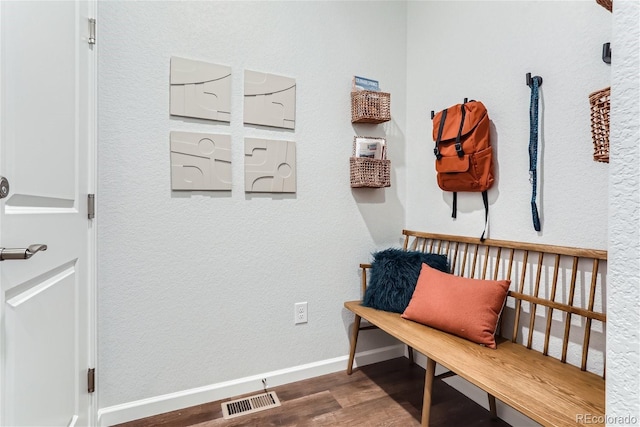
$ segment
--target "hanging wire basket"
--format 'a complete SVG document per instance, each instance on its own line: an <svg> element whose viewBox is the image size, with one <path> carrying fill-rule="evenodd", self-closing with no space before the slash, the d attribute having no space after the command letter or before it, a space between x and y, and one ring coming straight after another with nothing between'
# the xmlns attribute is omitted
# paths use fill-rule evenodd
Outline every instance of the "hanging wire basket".
<svg viewBox="0 0 640 427"><path fill-rule="evenodd" d="M351 107L352 123L382 123L390 120L390 93L370 91L355 91L351 93Z"/></svg>
<svg viewBox="0 0 640 427"><path fill-rule="evenodd" d="M589 95L589 99L591 107L591 130L594 147L594 161L609 163L609 145L610 123L610 86L601 90L594 92Z"/></svg>
<svg viewBox="0 0 640 427"><path fill-rule="evenodd" d="M350 179L351 187L364 187L375 188L390 187L390 160L383 160L364 158L350 157Z"/></svg>

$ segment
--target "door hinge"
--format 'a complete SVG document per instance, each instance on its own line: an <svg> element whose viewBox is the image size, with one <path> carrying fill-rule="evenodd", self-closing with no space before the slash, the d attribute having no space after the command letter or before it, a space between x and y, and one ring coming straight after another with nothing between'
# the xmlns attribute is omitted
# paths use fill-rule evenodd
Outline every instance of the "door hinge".
<svg viewBox="0 0 640 427"><path fill-rule="evenodd" d="M95 217L95 195L93 194L88 194L87 197L87 206L88 218L90 219L94 219Z"/></svg>
<svg viewBox="0 0 640 427"><path fill-rule="evenodd" d="M94 18L90 18L88 19L89 23L89 31L88 44L91 45L95 45L96 43L96 19Z"/></svg>
<svg viewBox="0 0 640 427"><path fill-rule="evenodd" d="M89 368L88 371L88 393L94 393L95 391L95 368Z"/></svg>

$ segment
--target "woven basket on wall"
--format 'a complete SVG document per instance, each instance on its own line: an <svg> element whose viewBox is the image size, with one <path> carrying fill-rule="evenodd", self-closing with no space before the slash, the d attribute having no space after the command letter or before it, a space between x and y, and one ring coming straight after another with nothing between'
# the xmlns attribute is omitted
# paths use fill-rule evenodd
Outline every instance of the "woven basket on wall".
<svg viewBox="0 0 640 427"><path fill-rule="evenodd" d="M589 95L589 99L591 107L591 130L594 147L594 161L609 163L609 143L610 121L610 87L607 88L597 91Z"/></svg>
<svg viewBox="0 0 640 427"><path fill-rule="evenodd" d="M597 3L605 8L611 12L612 12L612 8L613 4L612 0L596 0Z"/></svg>
<svg viewBox="0 0 640 427"><path fill-rule="evenodd" d="M390 187L390 160L382 160L359 157L350 157L350 179L351 187L368 187L373 188Z"/></svg>
<svg viewBox="0 0 640 427"><path fill-rule="evenodd" d="M382 123L390 120L390 94L385 92L365 91L355 91L351 93L351 105L352 123Z"/></svg>

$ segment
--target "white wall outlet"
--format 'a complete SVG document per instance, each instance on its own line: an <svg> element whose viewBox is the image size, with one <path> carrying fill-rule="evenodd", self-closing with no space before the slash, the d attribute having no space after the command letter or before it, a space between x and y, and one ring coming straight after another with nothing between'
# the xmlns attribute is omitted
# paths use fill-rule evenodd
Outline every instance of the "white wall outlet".
<svg viewBox="0 0 640 427"><path fill-rule="evenodd" d="M307 302L301 302L299 303L295 303L294 306L294 323L297 324L307 323L308 320L307 315Z"/></svg>

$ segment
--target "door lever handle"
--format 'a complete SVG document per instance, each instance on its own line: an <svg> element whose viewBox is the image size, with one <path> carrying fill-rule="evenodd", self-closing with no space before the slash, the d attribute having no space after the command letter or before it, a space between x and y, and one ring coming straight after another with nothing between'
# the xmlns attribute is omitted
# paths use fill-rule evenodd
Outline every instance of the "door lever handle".
<svg viewBox="0 0 640 427"><path fill-rule="evenodd" d="M47 245L43 244L33 244L26 248L0 248L0 261L9 260L21 260L30 258L39 251L47 251Z"/></svg>

